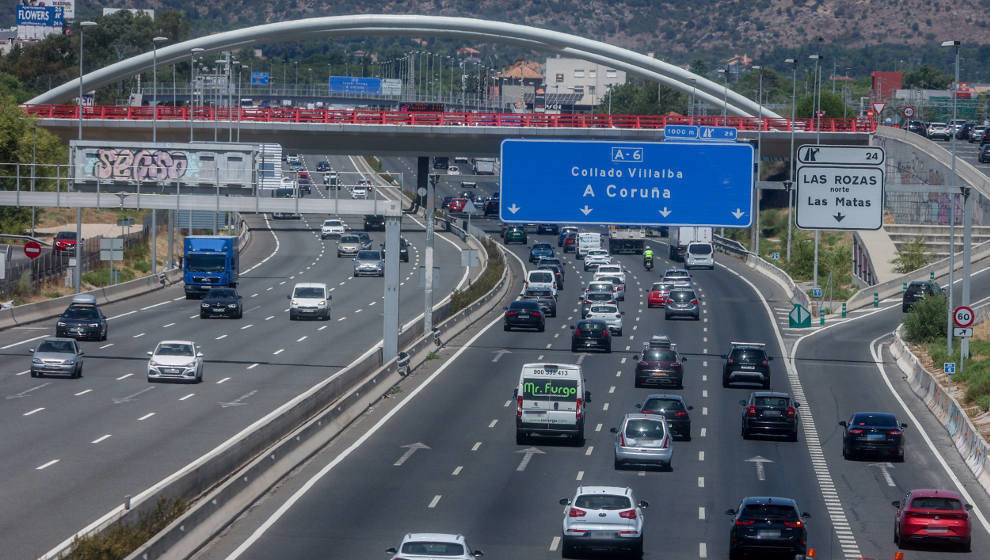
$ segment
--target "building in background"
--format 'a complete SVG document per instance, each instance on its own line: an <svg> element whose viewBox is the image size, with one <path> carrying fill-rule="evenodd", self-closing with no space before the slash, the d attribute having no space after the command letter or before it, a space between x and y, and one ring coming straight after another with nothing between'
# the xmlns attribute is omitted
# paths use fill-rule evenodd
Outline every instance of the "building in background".
<svg viewBox="0 0 990 560"><path fill-rule="evenodd" d="M532 109L532 102L527 103L527 98L532 98L535 91L544 81L543 70L543 65L535 61L517 60L507 68L498 73L498 93L501 109L516 112L523 112L528 109Z"/></svg>
<svg viewBox="0 0 990 560"><path fill-rule="evenodd" d="M551 100L555 95L568 94L575 94L574 110L588 110L598 105L606 96L609 88L626 83L626 72L606 66L576 58L551 57L547 59L545 66L545 87L548 105L552 104Z"/></svg>
<svg viewBox="0 0 990 560"><path fill-rule="evenodd" d="M17 27L10 27L12 28L0 30L0 56L8 54L12 49L17 37Z"/></svg>
<svg viewBox="0 0 990 560"><path fill-rule="evenodd" d="M875 100L889 99L894 96L894 92L902 88L903 80L903 72L875 71L871 73L872 82L871 97Z"/></svg>

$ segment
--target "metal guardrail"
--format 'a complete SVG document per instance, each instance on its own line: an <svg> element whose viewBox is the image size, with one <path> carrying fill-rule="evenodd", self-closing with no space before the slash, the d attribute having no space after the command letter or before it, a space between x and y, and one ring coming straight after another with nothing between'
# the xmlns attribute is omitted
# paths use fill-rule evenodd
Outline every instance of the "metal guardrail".
<svg viewBox="0 0 990 560"><path fill-rule="evenodd" d="M810 308L810 299L806 293L797 286L796 282L782 269L751 252L740 242L716 235L712 235L716 249L728 254L744 258L749 266L762 272L766 275L774 279L790 292L791 302L800 304L806 308Z"/></svg>

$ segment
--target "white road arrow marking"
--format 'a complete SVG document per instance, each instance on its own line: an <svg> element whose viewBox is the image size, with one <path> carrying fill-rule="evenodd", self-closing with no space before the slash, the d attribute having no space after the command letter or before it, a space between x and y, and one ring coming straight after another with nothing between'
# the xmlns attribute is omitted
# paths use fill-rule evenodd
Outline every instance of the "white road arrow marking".
<svg viewBox="0 0 990 560"><path fill-rule="evenodd" d="M27 394L52 384L52 382L47 382L42 384L21 392L16 394L6 396L6 400L21 398L28 395Z"/></svg>
<svg viewBox="0 0 990 560"><path fill-rule="evenodd" d="M593 209L591 208L586 204L584 207L579 209L585 216L589 215Z"/></svg>
<svg viewBox="0 0 990 560"><path fill-rule="evenodd" d="M517 213L521 208L519 207L514 203L510 206L506 208L513 214Z"/></svg>
<svg viewBox="0 0 990 560"><path fill-rule="evenodd" d="M525 470L533 455L538 454L546 454L541 450L535 447L531 447L526 449L517 451L517 453L523 453L524 455L519 464L516 470L521 472Z"/></svg>
<svg viewBox="0 0 990 560"><path fill-rule="evenodd" d="M659 210L659 213L665 218L671 213L671 209L670 211L666 206L661 210Z"/></svg>
<svg viewBox="0 0 990 560"><path fill-rule="evenodd" d="M131 402L138 396L146 392L153 390L156 387L152 386L144 389L126 397L122 398L114 398L113 400L114 404L120 404L124 403Z"/></svg>
<svg viewBox="0 0 990 560"><path fill-rule="evenodd" d="M432 449L428 446L420 442L415 443L402 446L400 447L407 449L405 453L396 460L393 466L400 466L406 462L415 452L421 449Z"/></svg>
<svg viewBox="0 0 990 560"><path fill-rule="evenodd" d="M253 390L243 395L232 401L228 402L219 402L218 404L223 408L245 405L243 401L249 398L258 392L257 390Z"/></svg>
<svg viewBox="0 0 990 560"><path fill-rule="evenodd" d="M744 461L755 463L757 478L761 481L765 481L766 477L765 468L765 463L773 463L774 461L762 457L758 455Z"/></svg>
<svg viewBox="0 0 990 560"><path fill-rule="evenodd" d="M736 219L740 219L745 213L744 211L737 207L737 208L732 214Z"/></svg>
<svg viewBox="0 0 990 560"><path fill-rule="evenodd" d="M499 360L503 355L507 353L511 353L512 352L504 349L500 349L500 350L495 351L492 353L496 355L491 360L494 364L494 362L498 362Z"/></svg>
<svg viewBox="0 0 990 560"><path fill-rule="evenodd" d="M875 467L881 469L882 475L885 481L889 487L895 487L896 485L888 469L893 469L894 465L889 462L884 463L873 463L868 466Z"/></svg>

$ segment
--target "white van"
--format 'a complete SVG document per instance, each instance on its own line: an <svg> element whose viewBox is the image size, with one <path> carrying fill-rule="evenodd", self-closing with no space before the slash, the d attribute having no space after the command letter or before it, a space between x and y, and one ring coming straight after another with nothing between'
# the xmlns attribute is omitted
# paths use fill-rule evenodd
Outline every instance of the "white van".
<svg viewBox="0 0 990 560"><path fill-rule="evenodd" d="M325 283L298 283L294 286L292 294L288 296L290 300L289 319L294 320L301 317L316 317L325 320L330 319L331 309L331 297Z"/></svg>
<svg viewBox="0 0 990 560"><path fill-rule="evenodd" d="M528 270L525 285L525 290L542 289L547 289L552 291L556 297L557 291L555 277L553 271L544 269Z"/></svg>
<svg viewBox="0 0 990 560"><path fill-rule="evenodd" d="M575 364L552 364L531 363L523 365L514 397L516 404L516 444L524 444L530 435L549 436L566 436L579 445L583 445L586 406L591 400L591 392L587 391L581 367Z"/></svg>
<svg viewBox="0 0 990 560"><path fill-rule="evenodd" d="M576 251L576 258L583 259L585 254L589 251L595 249L603 249L604 247L603 238L601 233L591 232L579 232L578 235Z"/></svg>
<svg viewBox="0 0 990 560"><path fill-rule="evenodd" d="M684 254L685 269L696 268L703 268L714 269L715 264L714 259L714 249L712 244L707 242L692 242L687 247Z"/></svg>

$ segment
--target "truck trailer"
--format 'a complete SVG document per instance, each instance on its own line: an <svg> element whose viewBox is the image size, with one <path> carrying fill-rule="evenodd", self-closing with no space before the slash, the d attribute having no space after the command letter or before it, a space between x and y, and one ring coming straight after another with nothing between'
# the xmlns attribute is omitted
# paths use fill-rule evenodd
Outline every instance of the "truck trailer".
<svg viewBox="0 0 990 560"><path fill-rule="evenodd" d="M683 260L687 245L693 242L699 242L712 243L713 229L710 227L691 226L687 227L669 227L669 258L674 261Z"/></svg>
<svg viewBox="0 0 990 560"><path fill-rule="evenodd" d="M645 228L641 227L617 226L610 227L609 238L609 252L612 254L640 254L644 251L646 235Z"/></svg>

